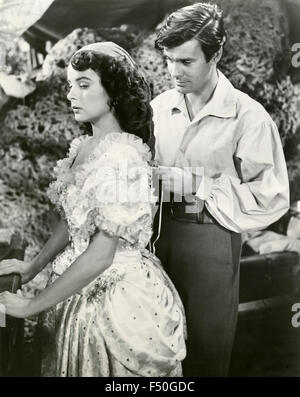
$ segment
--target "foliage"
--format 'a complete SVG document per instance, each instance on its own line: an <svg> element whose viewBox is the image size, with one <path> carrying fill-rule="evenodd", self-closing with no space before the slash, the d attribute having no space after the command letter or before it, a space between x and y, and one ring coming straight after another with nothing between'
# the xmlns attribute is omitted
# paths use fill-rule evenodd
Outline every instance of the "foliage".
<svg viewBox="0 0 300 397"><path fill-rule="evenodd" d="M52 212L45 190L53 177L53 168L57 160L65 155L69 144L72 139L82 133L82 129L75 121L69 107L64 90L66 66L71 55L79 48L88 43L111 40L126 48L142 67L151 84L154 96L172 86L162 54L154 49L155 32L146 32L133 26L122 26L117 28L103 28L95 29L81 28L75 30L51 48L43 64L42 81L37 82L37 90L23 101L11 101L2 111L1 117L0 180L0 209L5 223L14 225L18 230L22 229L29 244L27 252L30 258L47 238L51 227ZM287 74L290 60L286 38L288 34L287 20L279 0L250 0L246 2L242 0L216 0L224 10L228 34L228 39L220 65L220 68L235 86L262 103L277 123L283 144L287 144L292 193L293 198L300 197L297 186L300 180L298 168L293 157L298 155L294 145L289 144L296 130L297 118L296 97L293 84ZM20 73L26 69L26 57L17 47L9 52L13 72ZM182 0L178 7L191 2Z"/></svg>

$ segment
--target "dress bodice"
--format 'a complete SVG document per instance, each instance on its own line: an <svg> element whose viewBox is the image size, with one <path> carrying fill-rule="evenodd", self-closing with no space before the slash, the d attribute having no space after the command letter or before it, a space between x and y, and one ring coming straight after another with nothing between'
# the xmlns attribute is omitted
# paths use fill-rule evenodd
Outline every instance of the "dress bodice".
<svg viewBox="0 0 300 397"><path fill-rule="evenodd" d="M68 155L63 159L58 161L54 171L57 179L49 186L48 195L60 213L67 220L70 237L70 245L53 261L53 268L57 267L60 275L88 246L90 237L98 230L102 230L112 236L120 236L117 248L116 257L127 251L139 251L144 249L150 240L152 232L152 211L151 207L156 201L151 184L151 169L147 162L151 159L150 148L134 135L126 133L110 133L104 138L100 140L85 162L76 166L72 166L82 143L91 137L85 135L72 141Z"/></svg>

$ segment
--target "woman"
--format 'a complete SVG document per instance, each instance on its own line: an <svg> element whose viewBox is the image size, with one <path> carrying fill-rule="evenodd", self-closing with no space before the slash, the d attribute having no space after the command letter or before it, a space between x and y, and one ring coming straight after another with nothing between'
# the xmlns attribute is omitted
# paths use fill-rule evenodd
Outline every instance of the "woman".
<svg viewBox="0 0 300 397"><path fill-rule="evenodd" d="M29 281L51 260L53 269L47 288L34 299L27 299L7 292L0 295L0 303L5 305L7 314L17 317L25 317L44 311L42 318L42 374L54 376L181 376L181 362L185 356L184 327L184 313L179 296L154 255L145 250L152 233L152 206L155 200L150 186L151 170L147 162L151 159L150 148L145 144L149 139L152 125L148 86L129 54L116 44L108 42L88 45L73 55L68 68L69 99L77 121L91 123L93 133L73 140L68 156L58 162L56 169L57 179L50 186L49 196L59 209L62 218L53 235L38 256L30 263L14 260L1 261L0 274L20 272L23 283Z"/></svg>

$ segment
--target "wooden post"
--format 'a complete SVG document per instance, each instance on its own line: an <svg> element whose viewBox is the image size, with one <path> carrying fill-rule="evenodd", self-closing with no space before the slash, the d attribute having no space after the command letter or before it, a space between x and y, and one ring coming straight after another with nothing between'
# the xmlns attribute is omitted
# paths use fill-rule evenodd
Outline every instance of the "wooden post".
<svg viewBox="0 0 300 397"><path fill-rule="evenodd" d="M17 319L6 315L6 322L5 327L0 327L0 376L20 376L22 368L22 351L24 335L24 321L21 319ZM0 238L0 260L16 258L21 260L24 259L25 247L19 234L11 232L10 230L1 229ZM21 286L20 276L16 274L5 276L0 276L0 292L8 291L15 293Z"/></svg>

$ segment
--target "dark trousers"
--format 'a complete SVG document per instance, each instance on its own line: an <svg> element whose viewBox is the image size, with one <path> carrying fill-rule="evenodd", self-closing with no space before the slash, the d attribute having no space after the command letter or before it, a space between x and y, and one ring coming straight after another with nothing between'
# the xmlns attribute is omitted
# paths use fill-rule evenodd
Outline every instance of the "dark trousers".
<svg viewBox="0 0 300 397"><path fill-rule="evenodd" d="M241 246L241 234L230 232L216 223L201 224L176 220L169 210L164 210L160 238L156 244L156 254L175 285L181 297L186 313L188 338L187 343L187 357L183 363L184 376L228 376L230 361L237 321L239 289L239 265Z"/></svg>

